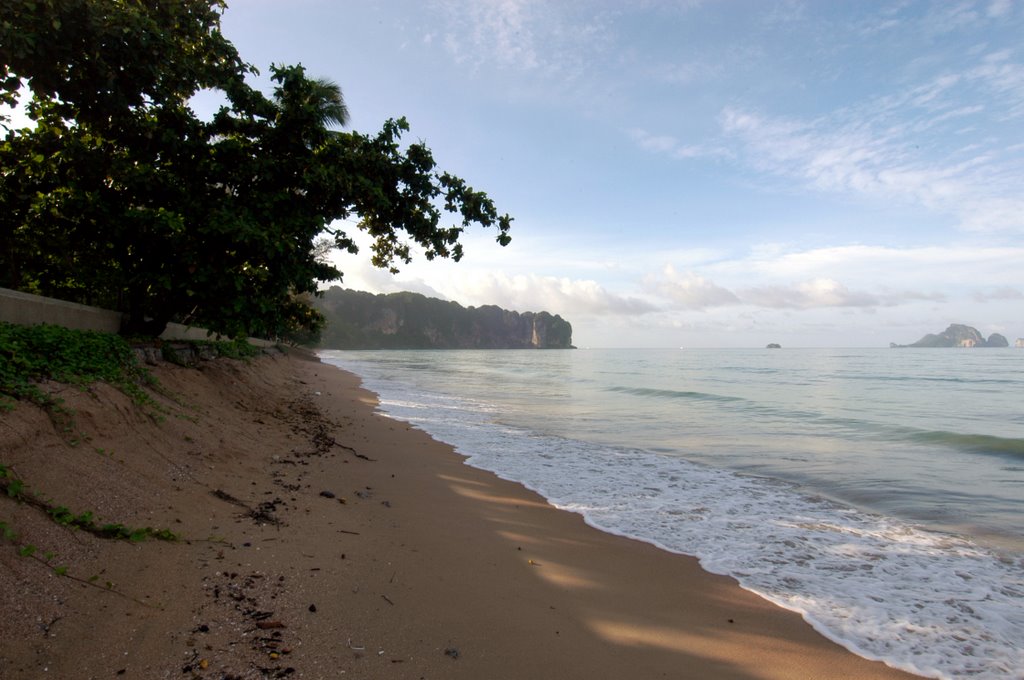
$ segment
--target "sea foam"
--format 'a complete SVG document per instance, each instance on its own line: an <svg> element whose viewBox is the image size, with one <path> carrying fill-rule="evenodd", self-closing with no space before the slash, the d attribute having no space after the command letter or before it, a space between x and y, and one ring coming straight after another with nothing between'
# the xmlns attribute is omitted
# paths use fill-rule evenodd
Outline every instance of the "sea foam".
<svg viewBox="0 0 1024 680"><path fill-rule="evenodd" d="M605 531L649 542L668 551L696 556L706 570L735 577L742 586L779 605L798 612L822 634L858 654L927 678L1024 679L1024 651L1017 645L1024 626L1024 566L1019 559L1006 559L956 536L926 531L909 523L849 508L824 498L807 496L787 482L732 472L645 450L606 446L544 435L498 422L499 408L482 401L418 391L400 382L365 375L366 386L381 395L381 410L453 445L472 464L537 491L557 507L583 515L589 524Z"/></svg>

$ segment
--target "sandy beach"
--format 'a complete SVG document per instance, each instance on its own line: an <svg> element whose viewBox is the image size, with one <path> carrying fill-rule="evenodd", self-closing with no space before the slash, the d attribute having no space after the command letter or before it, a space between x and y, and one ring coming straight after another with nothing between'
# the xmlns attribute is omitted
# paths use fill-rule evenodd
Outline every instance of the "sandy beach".
<svg viewBox="0 0 1024 680"><path fill-rule="evenodd" d="M299 351L243 362L218 358L190 369L162 363L151 368L160 384L155 407L140 408L115 389L100 384L86 391L52 384L74 412L74 433L59 432L46 414L25 403L0 415L0 459L32 493L78 513L92 511L99 521L173 531L179 540L113 541L57 525L35 507L0 498L0 518L18 534L0 545L0 678L595 678L874 679L915 677L852 654L821 636L799 617L741 589L733 580L704 572L695 560L590 528L576 515L555 509L524 487L467 466L449 446L375 412L376 396L360 388L358 379ZM25 544L37 548L33 557L18 556Z"/></svg>

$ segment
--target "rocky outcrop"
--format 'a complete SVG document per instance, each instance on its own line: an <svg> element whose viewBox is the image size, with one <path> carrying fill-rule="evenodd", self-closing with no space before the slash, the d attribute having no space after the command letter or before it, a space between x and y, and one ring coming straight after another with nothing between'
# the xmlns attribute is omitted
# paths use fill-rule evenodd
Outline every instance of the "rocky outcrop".
<svg viewBox="0 0 1024 680"><path fill-rule="evenodd" d="M379 295L333 287L314 303L326 317L327 325L321 336L319 347L340 349L572 349L572 329L570 324L559 316L544 312L515 312L491 306L465 308L458 304L408 292Z"/></svg>
<svg viewBox="0 0 1024 680"><path fill-rule="evenodd" d="M951 324L946 330L938 334L928 334L916 342L908 345L889 344L893 347L930 348L963 347L968 348L979 347L1008 347L1009 343L1005 336L994 332L986 341L982 334L975 328L961 324Z"/></svg>
<svg viewBox="0 0 1024 680"><path fill-rule="evenodd" d="M988 337L986 344L987 347L1009 347L1008 339L1004 336L998 333L994 333Z"/></svg>

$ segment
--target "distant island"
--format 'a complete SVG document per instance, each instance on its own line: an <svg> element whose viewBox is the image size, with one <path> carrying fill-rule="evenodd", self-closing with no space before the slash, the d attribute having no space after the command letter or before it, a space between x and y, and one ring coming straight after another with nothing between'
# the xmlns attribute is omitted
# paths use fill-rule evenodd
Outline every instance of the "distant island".
<svg viewBox="0 0 1024 680"><path fill-rule="evenodd" d="M326 291L323 296L315 300L314 305L326 318L326 328L322 331L318 347L330 349L573 349L571 324L560 317L543 311L521 313L502 309L496 306L464 307L456 303L409 292L376 295L335 286Z"/></svg>
<svg viewBox="0 0 1024 680"><path fill-rule="evenodd" d="M982 334L975 328L961 324L951 324L946 330L938 334L928 334L916 342L908 345L901 345L894 343L890 343L890 348L938 348L959 347L970 348L979 347L983 348L1008 347L1009 343L1006 337L998 333L994 333L986 340Z"/></svg>
<svg viewBox="0 0 1024 680"><path fill-rule="evenodd" d="M781 345L777 343L770 343L766 345L767 350L768 349L781 349Z"/></svg>

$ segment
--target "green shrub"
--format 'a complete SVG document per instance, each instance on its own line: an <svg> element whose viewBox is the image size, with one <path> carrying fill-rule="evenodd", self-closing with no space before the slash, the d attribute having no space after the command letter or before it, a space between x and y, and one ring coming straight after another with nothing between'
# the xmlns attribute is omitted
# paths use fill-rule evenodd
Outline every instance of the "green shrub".
<svg viewBox="0 0 1024 680"><path fill-rule="evenodd" d="M98 381L104 381L121 389L138 401L146 401L145 393L137 386L141 382L152 383L152 378L137 363L130 347L124 339L114 334L74 330L52 325L20 326L0 321L0 395L17 400L29 400L46 407L54 406L52 400L42 393L37 386L39 381L47 379L69 384L85 385Z"/></svg>

